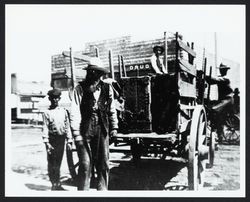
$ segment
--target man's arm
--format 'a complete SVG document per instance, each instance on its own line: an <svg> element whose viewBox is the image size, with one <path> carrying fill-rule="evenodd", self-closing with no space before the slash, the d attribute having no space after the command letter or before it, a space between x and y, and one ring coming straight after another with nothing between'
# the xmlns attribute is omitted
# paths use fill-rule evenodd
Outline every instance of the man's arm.
<svg viewBox="0 0 250 202"><path fill-rule="evenodd" d="M80 134L80 130L81 116L80 107L82 96L82 90L80 86L76 86L76 87L73 92L71 104L70 116L69 117L70 123L72 130L72 134L75 140L75 141L79 141L83 140L81 135Z"/></svg>
<svg viewBox="0 0 250 202"><path fill-rule="evenodd" d="M72 143L73 142L73 138L70 125L69 120L69 113L67 109L65 109L65 121L66 135L67 143Z"/></svg>
<svg viewBox="0 0 250 202"><path fill-rule="evenodd" d="M117 130L118 128L118 122L116 109L115 104L113 92L113 90L110 84L109 86L108 84L109 88L109 100L111 100L110 105L109 115L109 119L111 131L113 130Z"/></svg>
<svg viewBox="0 0 250 202"><path fill-rule="evenodd" d="M217 84L221 82L223 82L227 84L231 83L229 82L231 81L227 78L223 77L212 77L206 76L205 78L208 83L211 84Z"/></svg>
<svg viewBox="0 0 250 202"><path fill-rule="evenodd" d="M43 112L42 115L43 120L42 131L43 132L42 137L44 143L50 142L49 141L49 135L48 135L49 133L48 124L49 126L48 119L45 112Z"/></svg>
<svg viewBox="0 0 250 202"><path fill-rule="evenodd" d="M47 116L48 116L48 114L44 112L42 115L43 117L43 133L42 138L44 143L46 147L46 150L48 154L51 154L51 151L54 150L54 149L50 143L49 142L49 120Z"/></svg>

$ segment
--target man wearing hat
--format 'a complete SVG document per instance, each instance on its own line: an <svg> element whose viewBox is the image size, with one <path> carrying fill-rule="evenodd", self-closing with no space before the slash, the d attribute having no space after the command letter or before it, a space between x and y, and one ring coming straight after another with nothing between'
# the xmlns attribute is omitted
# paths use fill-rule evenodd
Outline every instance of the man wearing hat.
<svg viewBox="0 0 250 202"><path fill-rule="evenodd" d="M50 100L51 104L48 110L46 110L43 114L44 125L43 126L43 141L46 147L48 164L48 172L49 178L52 184L51 190L64 190L61 185L60 180L60 168L63 156L64 151L65 139L67 139L67 145L68 149L72 149L72 143L73 141L69 123L69 119L67 110L63 108L58 107L58 103L60 99L61 95L61 91L57 89L52 90L48 91L48 99Z"/></svg>
<svg viewBox="0 0 250 202"><path fill-rule="evenodd" d="M160 74L166 74L168 73L167 70L164 65L163 62L162 58L159 57L164 53L164 48L161 46L154 46L153 50L154 54L152 55L150 59L151 61L152 68L154 69L155 73Z"/></svg>
<svg viewBox="0 0 250 202"><path fill-rule="evenodd" d="M217 122L217 127L218 139L220 143L222 141L223 129L223 122L224 118L223 116L225 112L225 111L230 110L230 107L232 107L233 101L233 91L231 87L230 86L230 81L228 77L227 76L227 71L231 68L221 63L219 67L220 75L217 77L210 77L206 76L206 81L210 84L217 84L218 88L218 99L219 103L213 106L212 109L217 114L218 118L216 124Z"/></svg>
<svg viewBox="0 0 250 202"><path fill-rule="evenodd" d="M109 166L109 136L113 136L117 133L118 123L114 100L113 91L111 85L102 81L101 77L108 72L103 66L99 58L91 58L87 67L87 74L85 80L79 83L74 90L73 94L71 107L70 120L72 131L74 137L79 159L78 180L78 190L89 190L92 171L95 167L97 175L97 190L108 190Z"/></svg>

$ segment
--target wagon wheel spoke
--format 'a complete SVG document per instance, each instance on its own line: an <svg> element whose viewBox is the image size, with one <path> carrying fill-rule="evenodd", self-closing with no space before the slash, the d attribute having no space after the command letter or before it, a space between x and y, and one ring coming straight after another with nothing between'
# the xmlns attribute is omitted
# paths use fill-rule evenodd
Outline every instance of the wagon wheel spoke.
<svg viewBox="0 0 250 202"><path fill-rule="evenodd" d="M238 140L237 141L239 140L239 135L237 131L235 130L233 134L234 140Z"/></svg>
<svg viewBox="0 0 250 202"><path fill-rule="evenodd" d="M230 118L229 117L226 121L226 125L229 127L233 126L232 125L232 122Z"/></svg>
<svg viewBox="0 0 250 202"><path fill-rule="evenodd" d="M236 140L238 144L240 140L240 136L238 131L235 131L236 135Z"/></svg>
<svg viewBox="0 0 250 202"><path fill-rule="evenodd" d="M74 168L77 168L78 167L80 163L78 161L74 166Z"/></svg>
<svg viewBox="0 0 250 202"><path fill-rule="evenodd" d="M203 134L199 136L199 145L207 143L205 142L206 140L206 134L204 134L204 130L206 129L205 126L206 123L205 122L201 122L199 128L199 134Z"/></svg>
<svg viewBox="0 0 250 202"><path fill-rule="evenodd" d="M237 131L235 130L231 131L229 131L227 136L228 138L229 143L238 143L239 139L239 135Z"/></svg>

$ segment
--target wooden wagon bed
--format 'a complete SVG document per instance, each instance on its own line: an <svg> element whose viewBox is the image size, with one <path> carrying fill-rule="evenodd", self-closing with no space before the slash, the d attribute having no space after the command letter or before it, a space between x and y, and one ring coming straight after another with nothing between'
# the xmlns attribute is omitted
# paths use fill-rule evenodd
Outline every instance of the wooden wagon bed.
<svg viewBox="0 0 250 202"><path fill-rule="evenodd" d="M123 134L119 133L115 136L113 137L118 138L132 138L130 139L137 138L143 138L154 139L158 139L173 140L173 138L176 138L176 133L159 134L158 134L154 132L150 133L135 133Z"/></svg>

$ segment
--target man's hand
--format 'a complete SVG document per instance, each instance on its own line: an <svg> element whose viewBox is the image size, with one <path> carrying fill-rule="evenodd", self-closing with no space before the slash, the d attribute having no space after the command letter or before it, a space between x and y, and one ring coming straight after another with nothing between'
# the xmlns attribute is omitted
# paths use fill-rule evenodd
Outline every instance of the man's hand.
<svg viewBox="0 0 250 202"><path fill-rule="evenodd" d="M80 141L75 141L75 143L77 147L85 145L84 144L82 140L78 140Z"/></svg>
<svg viewBox="0 0 250 202"><path fill-rule="evenodd" d="M51 144L47 142L45 145L46 145L46 150L49 155L50 155L52 150L54 150L54 148Z"/></svg>
<svg viewBox="0 0 250 202"><path fill-rule="evenodd" d="M68 142L66 145L67 150L71 151L72 149L72 142Z"/></svg>
<svg viewBox="0 0 250 202"><path fill-rule="evenodd" d="M112 144L114 140L113 137L117 135L117 130L114 129L113 131L112 129L109 135L109 145L111 145Z"/></svg>
<svg viewBox="0 0 250 202"><path fill-rule="evenodd" d="M110 138L111 138L117 135L117 130L115 129L113 130L111 130L110 134Z"/></svg>

